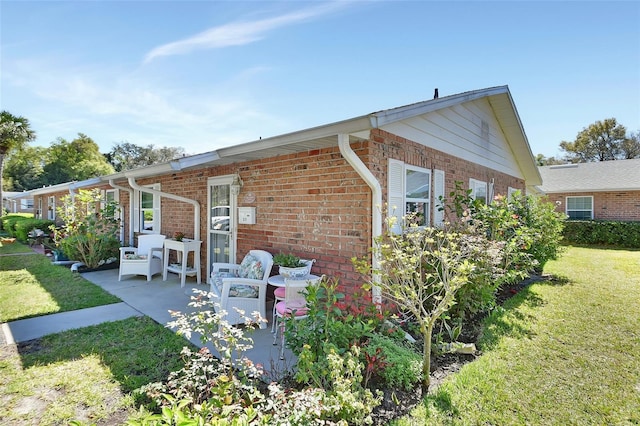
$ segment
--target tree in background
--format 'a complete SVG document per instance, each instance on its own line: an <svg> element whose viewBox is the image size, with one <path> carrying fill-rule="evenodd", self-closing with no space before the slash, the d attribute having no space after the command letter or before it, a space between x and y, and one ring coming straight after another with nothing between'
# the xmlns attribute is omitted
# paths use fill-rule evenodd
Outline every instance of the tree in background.
<svg viewBox="0 0 640 426"><path fill-rule="evenodd" d="M30 127L29 121L25 117L14 116L7 111L2 111L0 114L0 216L4 215L4 208L2 208L3 192L3 182L4 162L5 158L10 152L21 149L29 142L35 139L35 132Z"/></svg>
<svg viewBox="0 0 640 426"><path fill-rule="evenodd" d="M570 142L564 141L560 143L560 148L567 153L566 159L572 163L576 163L638 158L640 153L640 143L637 136L627 137L626 135L627 129L622 125L617 123L616 118L610 118L603 121L598 121L579 132L574 142Z"/></svg>
<svg viewBox="0 0 640 426"><path fill-rule="evenodd" d="M47 148L36 146L37 147L27 146L20 150L12 152L7 158L4 170L5 188L10 191L23 191L41 187L47 183L43 181L43 168L47 154Z"/></svg>
<svg viewBox="0 0 640 426"><path fill-rule="evenodd" d="M640 158L640 131L635 133L631 133L629 137L623 142L621 148L624 155L624 159Z"/></svg>
<svg viewBox="0 0 640 426"><path fill-rule="evenodd" d="M78 137L70 142L62 138L58 138L57 142L54 142L48 150L48 154L43 169L43 180L48 185L53 185L68 182L85 180L91 178L114 173L113 167L108 163L103 155L99 151L99 147L90 137L78 132Z"/></svg>
<svg viewBox="0 0 640 426"><path fill-rule="evenodd" d="M545 166L554 165L565 164L565 161L562 159L557 159L554 157L546 157L542 154L537 154L535 159L537 167L538 166Z"/></svg>
<svg viewBox="0 0 640 426"><path fill-rule="evenodd" d="M126 142L115 145L111 151L105 156L116 172L120 172L150 165L168 162L174 159L184 156L184 149L179 147L174 148L170 147L155 148L153 144L145 146L141 146Z"/></svg>

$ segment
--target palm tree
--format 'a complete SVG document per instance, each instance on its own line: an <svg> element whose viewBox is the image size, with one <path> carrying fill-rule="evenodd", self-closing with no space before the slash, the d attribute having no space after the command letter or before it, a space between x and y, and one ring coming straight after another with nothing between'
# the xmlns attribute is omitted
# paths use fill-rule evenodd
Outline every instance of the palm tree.
<svg viewBox="0 0 640 426"><path fill-rule="evenodd" d="M0 114L0 216L4 215L3 194L3 180L4 161L7 154L14 150L21 149L26 143L35 139L36 134L30 127L28 120L23 117L18 117L14 116L7 111L2 111Z"/></svg>

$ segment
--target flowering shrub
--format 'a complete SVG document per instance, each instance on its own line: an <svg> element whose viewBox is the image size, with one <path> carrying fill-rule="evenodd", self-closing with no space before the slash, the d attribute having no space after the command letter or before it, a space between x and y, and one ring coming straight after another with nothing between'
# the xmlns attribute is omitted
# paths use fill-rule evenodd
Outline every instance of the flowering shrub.
<svg viewBox="0 0 640 426"><path fill-rule="evenodd" d="M225 319L226 312L219 309L215 311L205 292L200 292L189 305L198 309L190 314L171 312L176 319L168 326L177 328L179 333L189 337L194 331L201 335L203 343L210 342L219 354L220 359L215 358L205 349L195 353L188 349L182 350L186 360L184 369L171 373L166 382L149 384L139 391L153 400L160 412L147 414L126 423L131 426L190 424L249 425L279 425L283 426L369 424L372 410L380 402L380 398L367 389L362 388L362 370L358 358L358 347L353 348L343 355L338 355L335 351L328 353L328 380L332 385L326 389L310 386L298 390L282 388L281 384L271 383L265 393L262 369L244 356L244 352L252 347L252 342L243 329L231 326ZM247 326L251 327L263 320L255 312L252 318L247 318Z"/></svg>
<svg viewBox="0 0 640 426"><path fill-rule="evenodd" d="M54 241L69 259L80 261L90 268L94 268L117 260L120 244L118 236L120 229L120 221L117 213L119 208L115 202L109 202L102 197L99 189L89 190L81 190L73 196L69 195L62 197L62 206L58 207L58 217L62 219L63 225L57 228L52 226L51 230L53 234Z"/></svg>

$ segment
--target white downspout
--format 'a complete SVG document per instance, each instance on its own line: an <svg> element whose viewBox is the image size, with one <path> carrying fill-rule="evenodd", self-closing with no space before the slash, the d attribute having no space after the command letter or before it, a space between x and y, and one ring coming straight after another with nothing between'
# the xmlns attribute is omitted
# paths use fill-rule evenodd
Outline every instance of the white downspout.
<svg viewBox="0 0 640 426"><path fill-rule="evenodd" d="M342 133L338 135L338 143L341 154L345 159L370 187L372 191L372 204L371 208L372 216L372 234L371 247L375 246L375 241L382 233L382 190L379 182L376 178L362 161L351 148L349 142L349 135ZM372 298L374 303L380 303L382 298L381 295L381 288L375 284L372 289ZM372 258L372 265L374 269L379 269L379 259L375 254ZM374 276L374 281L378 280L378 276Z"/></svg>
<svg viewBox="0 0 640 426"><path fill-rule="evenodd" d="M121 190L126 191L129 195L129 236L128 240L130 245L133 245L134 237L134 216L133 193L133 189L122 186L116 184L113 179L109 179L109 184L112 188Z"/></svg>
<svg viewBox="0 0 640 426"><path fill-rule="evenodd" d="M130 186L134 189L145 192L175 200L191 204L194 206L194 240L200 240L200 204L198 201L190 199L173 194L163 192L153 189L139 186L136 182L134 177L128 177L128 181Z"/></svg>

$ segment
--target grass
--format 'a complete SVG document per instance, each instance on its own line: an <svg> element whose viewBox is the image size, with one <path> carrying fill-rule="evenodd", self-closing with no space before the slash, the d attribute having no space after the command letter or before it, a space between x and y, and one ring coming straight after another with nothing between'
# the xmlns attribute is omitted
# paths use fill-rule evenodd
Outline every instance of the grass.
<svg viewBox="0 0 640 426"><path fill-rule="evenodd" d="M67 311L119 302L119 299L86 280L80 274L72 273L68 267L52 265L50 260L42 255L32 254L24 255L0 256L0 313L0 322L4 322L48 314ZM19 246L30 251L24 244L14 243L0 247L0 254L6 254L6 250L10 250L14 253L19 252Z"/></svg>
<svg viewBox="0 0 640 426"><path fill-rule="evenodd" d="M183 347L189 345L186 340L147 317L137 317L68 331L15 345L0 345L0 424L23 425L60 425L75 420L83 424L122 424L129 418L135 418L139 413L133 391L143 385L165 379L170 371L178 370L184 364L180 354ZM53 265L44 255L22 255L0 256L0 322L119 302L117 298L64 267ZM23 244L14 243L0 248L0 254L7 254L32 251Z"/></svg>
<svg viewBox="0 0 640 426"><path fill-rule="evenodd" d="M179 355L183 346L188 345L184 339L146 317L138 317L69 331L49 336L23 344L0 347L0 424L34 424L43 425L66 424L72 419L91 424L101 419L107 424L123 424L127 418L136 414L136 404L131 392L142 385L165 379L169 372L181 368L183 363Z"/></svg>
<svg viewBox="0 0 640 426"><path fill-rule="evenodd" d="M0 242L0 255L16 254L23 253L33 253L33 250L24 244L20 243L16 241L17 242L11 243L4 243Z"/></svg>
<svg viewBox="0 0 640 426"><path fill-rule="evenodd" d="M534 284L507 302L503 309L496 310L486 321L484 335L480 343L483 354L478 360L466 366L425 399L423 404L406 417L392 424L397 426L425 424L434 425L640 425L640 251L612 250L572 247L560 260L548 263L544 271L558 278L553 281Z"/></svg>

